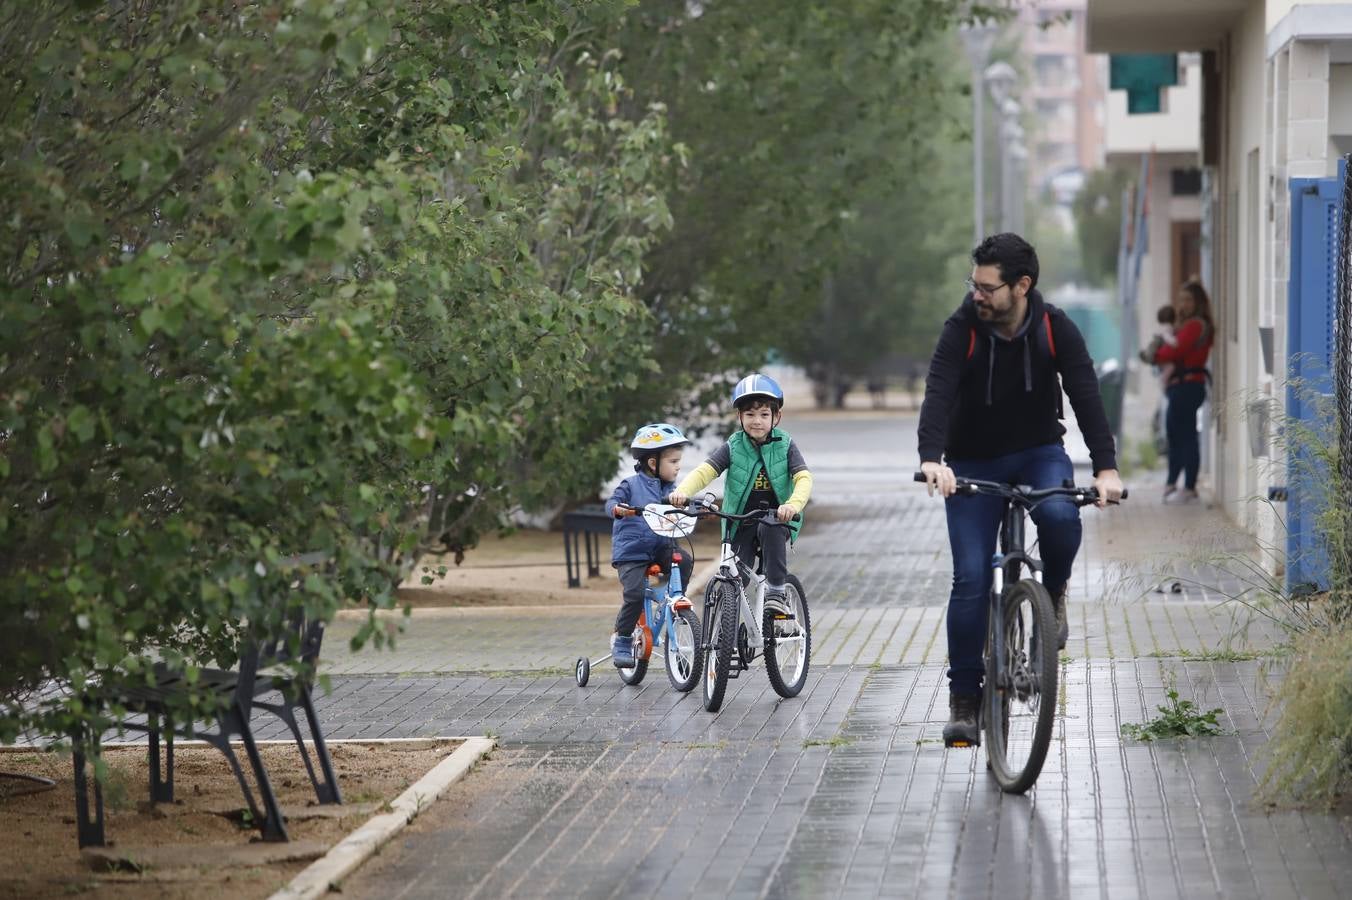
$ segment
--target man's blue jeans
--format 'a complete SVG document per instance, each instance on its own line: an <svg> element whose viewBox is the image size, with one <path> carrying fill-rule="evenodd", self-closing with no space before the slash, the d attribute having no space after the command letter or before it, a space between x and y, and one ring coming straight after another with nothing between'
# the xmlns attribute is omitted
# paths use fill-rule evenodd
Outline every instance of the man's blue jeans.
<svg viewBox="0 0 1352 900"><path fill-rule="evenodd" d="M993 572L991 565L1006 503L1000 498L980 495L951 497L946 500L947 523L954 566L953 586L949 602L947 621L951 690L961 693L980 693L984 671L983 653ZM1027 485L1037 488L1057 487L1073 477L1073 468L1062 444L1048 444L993 459L949 462L958 477ZM1044 564L1043 583L1054 598L1067 582L1083 535L1078 509L1070 499L1054 498L1039 505L1030 515L1038 527L1039 555Z"/></svg>

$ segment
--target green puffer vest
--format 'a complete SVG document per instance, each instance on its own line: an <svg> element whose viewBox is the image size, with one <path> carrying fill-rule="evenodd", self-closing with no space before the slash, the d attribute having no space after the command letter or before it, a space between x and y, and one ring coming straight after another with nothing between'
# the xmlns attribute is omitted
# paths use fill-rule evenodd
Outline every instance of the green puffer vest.
<svg viewBox="0 0 1352 900"><path fill-rule="evenodd" d="M757 445L744 431L737 431L729 439L730 461L726 476L724 510L733 514L745 513L756 474L763 464L780 505L784 503L793 493L793 484L788 465L788 453L791 437L785 432L775 427L764 445ZM723 526L725 540L731 540L736 534L737 524L724 521ZM802 515L790 525L792 538L796 538L802 524Z"/></svg>

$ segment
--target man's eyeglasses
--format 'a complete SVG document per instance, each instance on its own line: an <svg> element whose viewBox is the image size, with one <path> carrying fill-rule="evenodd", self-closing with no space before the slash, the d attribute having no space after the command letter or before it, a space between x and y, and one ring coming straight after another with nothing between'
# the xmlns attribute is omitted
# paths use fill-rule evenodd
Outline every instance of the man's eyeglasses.
<svg viewBox="0 0 1352 900"><path fill-rule="evenodd" d="M1004 282L994 286L979 284L969 277L964 282L967 289L974 294L978 293L986 297L991 297L1003 287L1012 285L1012 283Z"/></svg>

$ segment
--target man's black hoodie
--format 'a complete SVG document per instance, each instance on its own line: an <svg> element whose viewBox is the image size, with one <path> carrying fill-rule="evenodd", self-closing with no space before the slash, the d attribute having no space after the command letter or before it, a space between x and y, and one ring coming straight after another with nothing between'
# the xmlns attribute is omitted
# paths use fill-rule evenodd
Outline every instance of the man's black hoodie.
<svg viewBox="0 0 1352 900"><path fill-rule="evenodd" d="M1060 420L1062 383L1091 454L1094 473L1116 468L1114 442L1103 406L1094 365L1079 330L1064 312L1045 302L1036 289L1028 293L1028 315L1016 336L1006 339L979 318L970 292L945 324L929 367L919 425L920 461L990 459L1045 444L1061 444L1065 429ZM1044 321L1044 312L1052 330L1049 342Z"/></svg>

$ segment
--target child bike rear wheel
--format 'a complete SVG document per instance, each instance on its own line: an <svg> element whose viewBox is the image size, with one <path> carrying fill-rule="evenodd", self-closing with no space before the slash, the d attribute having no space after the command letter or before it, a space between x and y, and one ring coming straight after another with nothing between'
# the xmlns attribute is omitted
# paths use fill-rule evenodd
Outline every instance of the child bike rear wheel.
<svg viewBox="0 0 1352 900"><path fill-rule="evenodd" d="M706 595L706 621L712 644L705 658L703 699L705 709L710 712L717 712L723 701L736 648L739 606L738 593L732 584L720 581L711 583Z"/></svg>
<svg viewBox="0 0 1352 900"><path fill-rule="evenodd" d="M1050 742L1058 693L1057 629L1052 602L1047 590L1037 581L1024 579L1007 590L1003 603L1003 622L990 624L1003 629L1003 645L1001 653L995 653L994 632L989 636L983 709L987 753L991 771L1003 792L1021 794L1034 784L1044 763Z"/></svg>
<svg viewBox="0 0 1352 900"><path fill-rule="evenodd" d="M699 682L703 667L702 633L699 621L692 609L673 610L672 631L674 635L669 635L665 647L664 659L668 679L674 689L681 692L688 692Z"/></svg>
<svg viewBox="0 0 1352 900"><path fill-rule="evenodd" d="M621 678L627 685L637 685L642 682L648 669L649 662L647 657L649 650L645 637L646 631L640 626L635 632L633 640L633 652L636 662L633 667L619 667L618 672Z"/></svg>
<svg viewBox="0 0 1352 900"><path fill-rule="evenodd" d="M802 584L796 576L788 575L784 600L785 610L780 612L767 607L763 614L764 655L767 674L773 688L781 697L790 698L798 695L806 682L810 660L811 636L808 606Z"/></svg>

